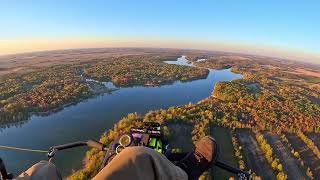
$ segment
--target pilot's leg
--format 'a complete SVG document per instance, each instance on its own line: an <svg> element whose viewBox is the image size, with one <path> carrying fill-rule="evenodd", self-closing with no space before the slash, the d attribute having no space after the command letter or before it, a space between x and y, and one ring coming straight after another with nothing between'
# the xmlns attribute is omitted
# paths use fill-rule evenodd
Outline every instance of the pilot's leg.
<svg viewBox="0 0 320 180"><path fill-rule="evenodd" d="M59 172L54 164L50 162L46 161L39 161L41 162L37 163L31 167L26 171L22 173L16 178L14 179L21 180L61 180L62 178Z"/></svg>
<svg viewBox="0 0 320 180"><path fill-rule="evenodd" d="M137 146L139 147L127 147L120 153L101 171L92 179L96 180L105 179L111 180L134 179L170 179L182 180L180 179L188 179L186 172L171 162L163 155L149 148L145 147Z"/></svg>

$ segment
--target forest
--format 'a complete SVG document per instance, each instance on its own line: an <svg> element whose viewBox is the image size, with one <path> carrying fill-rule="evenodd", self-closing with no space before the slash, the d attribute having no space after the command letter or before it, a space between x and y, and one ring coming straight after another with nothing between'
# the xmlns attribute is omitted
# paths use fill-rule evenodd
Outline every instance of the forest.
<svg viewBox="0 0 320 180"><path fill-rule="evenodd" d="M25 121L33 114L45 114L62 109L65 106L79 102L84 99L91 97L102 92L108 92L108 88L101 88L99 81L110 81L119 87L136 85L153 86L171 83L178 80L183 81L205 78L208 74L208 70L201 68L197 68L166 64L161 61L166 60L171 60L173 57L164 56L156 57L150 56L141 55L137 56L113 57L85 62L61 65L57 65L46 67L38 67L30 72L24 72L4 75L0 77L0 125L3 127L12 123L21 122ZM91 78L97 82L86 82L86 78Z"/></svg>
<svg viewBox="0 0 320 180"><path fill-rule="evenodd" d="M172 143L178 146L181 138L172 138L171 133L191 139L182 142L194 142L206 135L213 135L221 142L229 141L231 144L221 143L223 151L229 153L223 157L229 162L251 173L254 179L273 179L284 180L298 177L302 179L320 179L320 167L319 148L307 134L319 136L320 130L320 106L319 102L320 96L320 90L317 84L320 78L307 75L294 73L296 68L301 67L300 64L289 63L262 58L257 60L250 57L197 55L192 54L192 58L187 57L198 66L209 68L232 68L232 71L242 73L245 78L226 82L220 82L216 84L211 96L196 103L179 106L174 106L167 109L154 110L142 115L134 113L129 114L118 122L113 128L102 135L100 141L107 144L111 143L113 139L121 134L129 131L130 127L140 125L144 122L151 121L158 121L167 129L166 136ZM71 175L69 179L87 179L94 176L103 157L103 153L93 149L86 153L86 163L82 169ZM204 173L200 179L207 179L214 175L224 179L236 179L234 175L213 168L208 172ZM207 57L207 61L196 62L197 58ZM173 129L169 127L179 127L181 131ZM183 151L191 150L187 148L182 148ZM301 66L305 68L310 68L310 66ZM225 134L220 138L221 133Z"/></svg>
<svg viewBox="0 0 320 180"><path fill-rule="evenodd" d="M188 81L201 78L206 78L209 70L190 67L182 66L175 65L165 64L161 61L167 60L166 59L159 57L152 58L148 57L134 56L129 57L124 57L120 60L110 61L103 61L84 68L84 75L92 78L99 81L111 81L117 86L149 85L150 86L163 85L161 84L171 83L177 80L184 81Z"/></svg>
<svg viewBox="0 0 320 180"><path fill-rule="evenodd" d="M90 97L93 93L87 85L77 74L77 68L65 65L61 65L48 68L42 68L38 70L26 73L9 75L0 78L0 120L1 118L0 124L4 126L9 123L13 123L27 120L32 113L45 113L51 110L58 109L69 103L73 103L78 101L81 99Z"/></svg>

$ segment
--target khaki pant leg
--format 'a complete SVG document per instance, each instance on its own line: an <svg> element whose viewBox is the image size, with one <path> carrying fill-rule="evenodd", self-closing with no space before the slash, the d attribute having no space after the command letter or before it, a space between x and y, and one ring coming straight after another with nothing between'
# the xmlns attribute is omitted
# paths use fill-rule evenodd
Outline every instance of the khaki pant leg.
<svg viewBox="0 0 320 180"><path fill-rule="evenodd" d="M165 180L163 179L169 180L188 179L187 174L183 170L176 166L172 163L163 155L149 148L139 146L141 147L130 147L126 148L120 153L101 171L92 179L97 180L105 179L110 180L121 180L130 179L128 180L141 179L146 180L150 179Z"/></svg>
<svg viewBox="0 0 320 180"><path fill-rule="evenodd" d="M39 161L41 162L37 163L31 167L26 171L22 173L16 178L13 179L20 180L61 180L62 178L56 167L53 163L46 161Z"/></svg>

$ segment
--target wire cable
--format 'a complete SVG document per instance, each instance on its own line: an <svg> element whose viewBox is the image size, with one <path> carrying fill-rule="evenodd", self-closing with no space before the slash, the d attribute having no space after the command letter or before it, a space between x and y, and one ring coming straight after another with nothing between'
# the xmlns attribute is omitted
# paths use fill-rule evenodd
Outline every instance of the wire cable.
<svg viewBox="0 0 320 180"><path fill-rule="evenodd" d="M26 148L22 148L10 146L6 146L0 145L0 149L7 149L18 150L22 151L35 152L42 153L46 153L49 151L45 150L31 149Z"/></svg>

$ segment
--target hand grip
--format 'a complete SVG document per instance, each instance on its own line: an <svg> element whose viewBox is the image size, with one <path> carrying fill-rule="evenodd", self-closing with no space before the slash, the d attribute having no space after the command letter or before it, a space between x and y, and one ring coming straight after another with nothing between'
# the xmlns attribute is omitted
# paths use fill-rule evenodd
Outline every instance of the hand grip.
<svg viewBox="0 0 320 180"><path fill-rule="evenodd" d="M94 140L88 140L86 144L87 144L87 146L98 149L98 150L103 151L105 146L103 146L105 145L101 143Z"/></svg>
<svg viewBox="0 0 320 180"><path fill-rule="evenodd" d="M87 144L87 142L80 141L78 142L71 143L60 145L54 146L50 149L54 149L60 151L58 150L62 150L81 146L86 146Z"/></svg>
<svg viewBox="0 0 320 180"><path fill-rule="evenodd" d="M52 146L48 152L47 156L50 158L52 158L55 154L56 151L60 151L61 150L73 148L75 147L86 146L98 149L98 150L102 151L106 150L104 145L101 143L94 140L89 140L87 141L80 141L66 144L54 146Z"/></svg>

